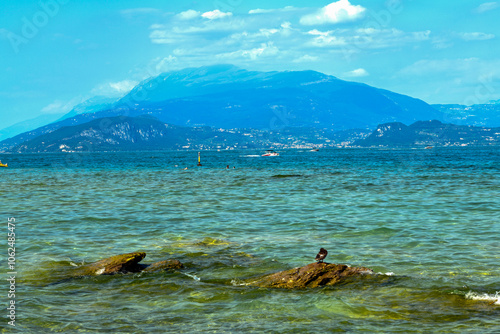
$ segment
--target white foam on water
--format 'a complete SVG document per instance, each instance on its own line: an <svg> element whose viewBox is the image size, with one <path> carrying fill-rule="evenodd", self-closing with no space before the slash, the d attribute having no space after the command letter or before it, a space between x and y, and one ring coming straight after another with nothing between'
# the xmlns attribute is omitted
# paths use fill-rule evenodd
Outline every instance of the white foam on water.
<svg viewBox="0 0 500 334"><path fill-rule="evenodd" d="M70 265L75 267L79 267L84 265L85 263L85 262L83 259L79 264L74 262L71 260L69 260Z"/></svg>
<svg viewBox="0 0 500 334"><path fill-rule="evenodd" d="M490 302L495 305L500 305L500 292L496 292L493 296L493 294L487 294L485 293L481 294L471 291L469 291L465 296L467 299L479 301L485 301Z"/></svg>
<svg viewBox="0 0 500 334"><path fill-rule="evenodd" d="M184 273L183 274L185 275L192 278L197 281L200 281L201 279L195 275L194 274Z"/></svg>
<svg viewBox="0 0 500 334"><path fill-rule="evenodd" d="M242 155L239 157L260 157L260 155Z"/></svg>
<svg viewBox="0 0 500 334"><path fill-rule="evenodd" d="M235 286L247 286L253 283L254 283L256 282L246 283L242 282L236 279L232 279L231 282L232 285Z"/></svg>

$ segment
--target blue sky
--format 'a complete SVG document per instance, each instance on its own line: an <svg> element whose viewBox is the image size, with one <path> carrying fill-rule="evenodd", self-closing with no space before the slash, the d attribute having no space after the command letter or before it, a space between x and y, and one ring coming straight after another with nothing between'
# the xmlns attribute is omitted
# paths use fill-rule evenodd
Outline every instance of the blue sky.
<svg viewBox="0 0 500 334"><path fill-rule="evenodd" d="M0 129L20 121L46 114L67 112L76 104L95 95L120 96L143 79L166 71L219 63L230 63L250 70L315 70L347 80L356 81L419 98L429 103L448 103L471 104L500 99L500 23L500 1L466 0L443 1L417 0L369 0L309 1L253 0L167 1L151 0L135 1L20 0L0 2Z"/></svg>

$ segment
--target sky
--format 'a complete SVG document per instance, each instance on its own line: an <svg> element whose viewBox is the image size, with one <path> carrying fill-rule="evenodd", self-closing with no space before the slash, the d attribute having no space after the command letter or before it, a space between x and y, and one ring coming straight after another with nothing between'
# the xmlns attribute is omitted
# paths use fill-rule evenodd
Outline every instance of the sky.
<svg viewBox="0 0 500 334"><path fill-rule="evenodd" d="M152 0L32 0L8 0L0 2L0 129L18 122L44 115L69 112L73 106L95 96L120 97L144 79L168 71L214 64L232 64L250 70L270 71L277 70L314 70L346 80L359 82L418 98L432 104L451 103L471 105L500 99L500 1L478 0L324 0L210 0L206 1Z"/></svg>

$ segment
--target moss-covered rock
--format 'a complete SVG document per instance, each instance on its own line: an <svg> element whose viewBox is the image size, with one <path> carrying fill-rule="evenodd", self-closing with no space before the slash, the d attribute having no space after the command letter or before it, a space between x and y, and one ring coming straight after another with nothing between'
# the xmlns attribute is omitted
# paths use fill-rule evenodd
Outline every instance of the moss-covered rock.
<svg viewBox="0 0 500 334"><path fill-rule="evenodd" d="M76 269L70 275L74 277L79 276L106 275L120 273L135 272L140 272L146 267L138 263L147 256L145 252L134 252L125 254L118 255L83 266Z"/></svg>
<svg viewBox="0 0 500 334"><path fill-rule="evenodd" d="M270 288L286 288L291 289L312 288L320 286L329 286L341 283L350 278L373 273L371 269L360 267L352 267L342 264L318 263L312 263L305 266L275 273L257 279L247 281L248 285Z"/></svg>
<svg viewBox="0 0 500 334"><path fill-rule="evenodd" d="M147 256L145 252L132 252L134 253L121 254L80 267L71 271L70 277L103 275L109 275L119 273L153 272L170 269L180 269L184 267L180 261L171 259L157 262L150 265L138 263Z"/></svg>

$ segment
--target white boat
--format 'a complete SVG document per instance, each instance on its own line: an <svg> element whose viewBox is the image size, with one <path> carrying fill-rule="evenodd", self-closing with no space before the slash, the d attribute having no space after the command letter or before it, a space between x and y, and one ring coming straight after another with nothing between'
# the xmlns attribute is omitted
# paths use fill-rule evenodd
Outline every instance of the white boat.
<svg viewBox="0 0 500 334"><path fill-rule="evenodd" d="M262 154L262 157L275 156L279 156L279 153L278 153L273 150L267 150L265 154Z"/></svg>

